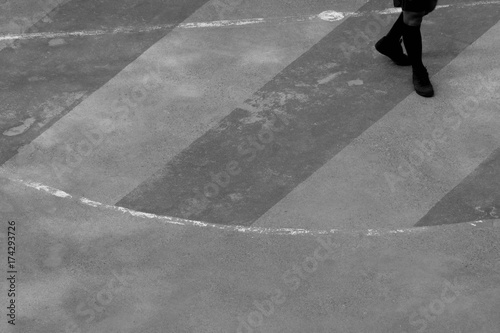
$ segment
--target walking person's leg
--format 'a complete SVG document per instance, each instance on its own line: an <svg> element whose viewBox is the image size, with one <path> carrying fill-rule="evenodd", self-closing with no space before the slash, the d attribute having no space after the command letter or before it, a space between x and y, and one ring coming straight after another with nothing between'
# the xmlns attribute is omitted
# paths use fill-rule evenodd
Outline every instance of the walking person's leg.
<svg viewBox="0 0 500 333"><path fill-rule="evenodd" d="M402 7L402 12L388 34L375 44L375 48L381 53L389 57L398 65L412 65L413 73L413 83L416 91L420 96L431 97L434 93L432 85L429 80L427 71L422 62L422 38L420 28L423 17L435 9L438 0L394 0L395 7ZM402 37L408 56L403 53L400 43L401 36Z"/></svg>
<svg viewBox="0 0 500 333"><path fill-rule="evenodd" d="M413 71L413 82L415 90L419 95L426 97L432 97L434 93L433 87L429 79L428 73L422 61L422 44L421 25L423 17L435 9L438 0L403 0L403 21L404 25L403 34L403 40Z"/></svg>
<svg viewBox="0 0 500 333"><path fill-rule="evenodd" d="M398 65L403 66L407 66L411 64L406 54L404 54L401 45L401 39L403 35L404 27L403 13L402 12L386 36L382 37L375 45L376 50L382 54L385 55L395 62Z"/></svg>

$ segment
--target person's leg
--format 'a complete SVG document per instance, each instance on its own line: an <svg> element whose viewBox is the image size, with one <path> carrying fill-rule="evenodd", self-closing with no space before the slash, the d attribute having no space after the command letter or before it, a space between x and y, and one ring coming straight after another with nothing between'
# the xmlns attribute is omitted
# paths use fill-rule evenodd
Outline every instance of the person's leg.
<svg viewBox="0 0 500 333"><path fill-rule="evenodd" d="M412 12L404 11L403 14L404 23L403 34L403 41L411 64L414 69L422 69L424 66L422 62L422 47L421 24L423 17L426 14L423 12L418 13L416 12Z"/></svg>
<svg viewBox="0 0 500 333"><path fill-rule="evenodd" d="M422 39L420 27L424 16L433 11L436 7L438 0L402 0L403 27L402 30L404 44L411 64L414 70L421 70L425 68L422 62Z"/></svg>
<svg viewBox="0 0 500 333"><path fill-rule="evenodd" d="M438 0L430 0L428 6L428 8L426 10L426 15L435 10L436 6L437 6Z"/></svg>
<svg viewBox="0 0 500 333"><path fill-rule="evenodd" d="M375 45L376 50L382 54L387 56L393 60L396 64L402 66L407 66L411 64L408 58L403 52L401 45L401 39L403 35L405 23L404 25L403 14L402 12L386 36L382 37Z"/></svg>
<svg viewBox="0 0 500 333"><path fill-rule="evenodd" d="M403 34L404 24L404 22L403 13L401 13L386 36L386 38L390 39L390 40L395 42L399 42Z"/></svg>
<svg viewBox="0 0 500 333"><path fill-rule="evenodd" d="M435 8L438 0L394 0L394 7L401 7L403 11L398 18L386 36L382 37L375 45L376 50L382 54L387 56L393 60L398 65L405 66L410 65L410 61L407 55L404 54L401 45L401 39L404 33L406 25L405 20L413 19L413 17L405 18L404 12L426 12L423 14L427 14Z"/></svg>
<svg viewBox="0 0 500 333"><path fill-rule="evenodd" d="M420 96L430 97L434 95L434 91L429 79L427 71L422 62L422 38L420 28L423 17L435 9L438 0L394 0L395 7L401 7L403 11L387 35L385 36L375 44L375 48L381 53L389 57L398 65L412 65L413 71L413 83L416 91ZM402 35L403 40L408 56L404 54L400 44L400 39Z"/></svg>
<svg viewBox="0 0 500 333"><path fill-rule="evenodd" d="M408 11L403 9L403 17L404 25L403 40L413 71L413 82L416 92L420 95L426 97L431 97L435 94L431 83L429 79L427 71L422 61L422 41L421 30L420 30L423 17L428 14L429 11L416 12Z"/></svg>

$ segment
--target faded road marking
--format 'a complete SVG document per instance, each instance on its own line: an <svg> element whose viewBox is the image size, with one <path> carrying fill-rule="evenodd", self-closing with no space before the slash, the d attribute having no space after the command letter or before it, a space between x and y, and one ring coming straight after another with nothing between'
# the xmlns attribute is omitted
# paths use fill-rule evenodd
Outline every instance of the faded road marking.
<svg viewBox="0 0 500 333"><path fill-rule="evenodd" d="M49 39L71 37L75 37L96 36L110 34L137 33L152 32L160 30L170 29L175 27L188 29L193 28L215 28L261 24L277 25L288 23L309 21L326 22L336 22L351 17L360 17L374 14L383 15L397 14L402 11L400 8L387 8L389 9L364 12L347 12L327 11L314 15L309 15L282 17L260 18L254 18L231 20L223 20L203 22L198 22L149 26L140 27L130 26L128 27L124 26L111 29L74 31L72 32L53 32L31 33L16 34L0 35L0 41L5 40L32 39ZM491 5L500 4L500 1L481 1L470 3L458 3L451 5L441 5L436 7L436 10L451 7L468 7L482 5Z"/></svg>

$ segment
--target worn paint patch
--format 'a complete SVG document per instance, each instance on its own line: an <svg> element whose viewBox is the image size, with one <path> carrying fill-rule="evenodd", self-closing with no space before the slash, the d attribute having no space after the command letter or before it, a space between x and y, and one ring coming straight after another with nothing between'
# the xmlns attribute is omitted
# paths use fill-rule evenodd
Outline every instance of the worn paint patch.
<svg viewBox="0 0 500 333"><path fill-rule="evenodd" d="M342 20L345 16L345 14L340 12L334 11L324 11L318 15L319 18L325 21L333 22L336 21Z"/></svg>
<svg viewBox="0 0 500 333"><path fill-rule="evenodd" d="M233 202L236 202L241 200L242 198L243 200L243 195L240 193L231 193L233 194L229 194L229 196Z"/></svg>
<svg viewBox="0 0 500 333"><path fill-rule="evenodd" d="M36 120L35 118L31 117L23 121L22 125L12 128L6 131L4 131L3 135L8 136L16 136L21 134L28 130Z"/></svg>
<svg viewBox="0 0 500 333"><path fill-rule="evenodd" d="M364 81L363 83L363 80L357 79L356 80L352 80L347 82L349 86L354 86L352 85L356 86L359 85L363 85Z"/></svg>
<svg viewBox="0 0 500 333"><path fill-rule="evenodd" d="M265 121L267 119L261 114L262 110L251 105L247 104L243 104L239 106L239 108L244 110L251 114L250 115L249 117L243 118L240 121L240 123L245 124L249 124L256 123L261 121Z"/></svg>
<svg viewBox="0 0 500 333"><path fill-rule="evenodd" d="M38 127L42 127L53 119L58 116L77 101L81 99L86 95L86 91L80 91L71 93L65 92L58 96L56 96L41 105L42 107L41 116L42 120L38 123Z"/></svg>
<svg viewBox="0 0 500 333"><path fill-rule="evenodd" d="M252 63L262 65L262 64L273 63L280 63L282 58L278 53L277 55L277 50L271 49L269 50L255 50L251 51L246 54L245 55L242 62L246 64Z"/></svg>
<svg viewBox="0 0 500 333"><path fill-rule="evenodd" d="M57 46L66 44L65 40L61 38L56 38L49 41L49 46Z"/></svg>
<svg viewBox="0 0 500 333"><path fill-rule="evenodd" d="M338 76L343 73L347 73L344 71L340 71L342 72L338 72L331 74L324 78L318 81L318 84L325 84L333 80Z"/></svg>
<svg viewBox="0 0 500 333"><path fill-rule="evenodd" d="M308 102L309 98L306 94L300 93L290 92L286 93L282 92L276 92L259 101L258 97L254 96L245 103L239 106L239 108L244 110L251 114L247 117L240 120L240 123L245 124L252 124L260 121L264 121L268 122L267 116L264 116L264 111L274 106L275 114L281 114L284 112L278 109L284 106L288 102L292 100L296 100L302 103Z"/></svg>
<svg viewBox="0 0 500 333"><path fill-rule="evenodd" d="M31 77L27 80L30 82L34 82L46 80L46 78L44 77L35 76Z"/></svg>

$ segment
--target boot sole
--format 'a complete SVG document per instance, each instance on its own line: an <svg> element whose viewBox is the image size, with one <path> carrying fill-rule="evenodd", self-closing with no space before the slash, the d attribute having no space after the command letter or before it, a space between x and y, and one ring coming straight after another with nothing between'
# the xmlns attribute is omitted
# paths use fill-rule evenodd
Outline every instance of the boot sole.
<svg viewBox="0 0 500 333"><path fill-rule="evenodd" d="M413 80L413 85L416 93L421 96L426 98L433 97L434 95L434 90L432 84L430 83L428 87L423 85L421 86L422 88L426 87L430 89L421 90L417 89L417 85L415 84L415 80Z"/></svg>
<svg viewBox="0 0 500 333"><path fill-rule="evenodd" d="M434 92L428 93L416 91L417 94L423 97L429 98L434 96Z"/></svg>

